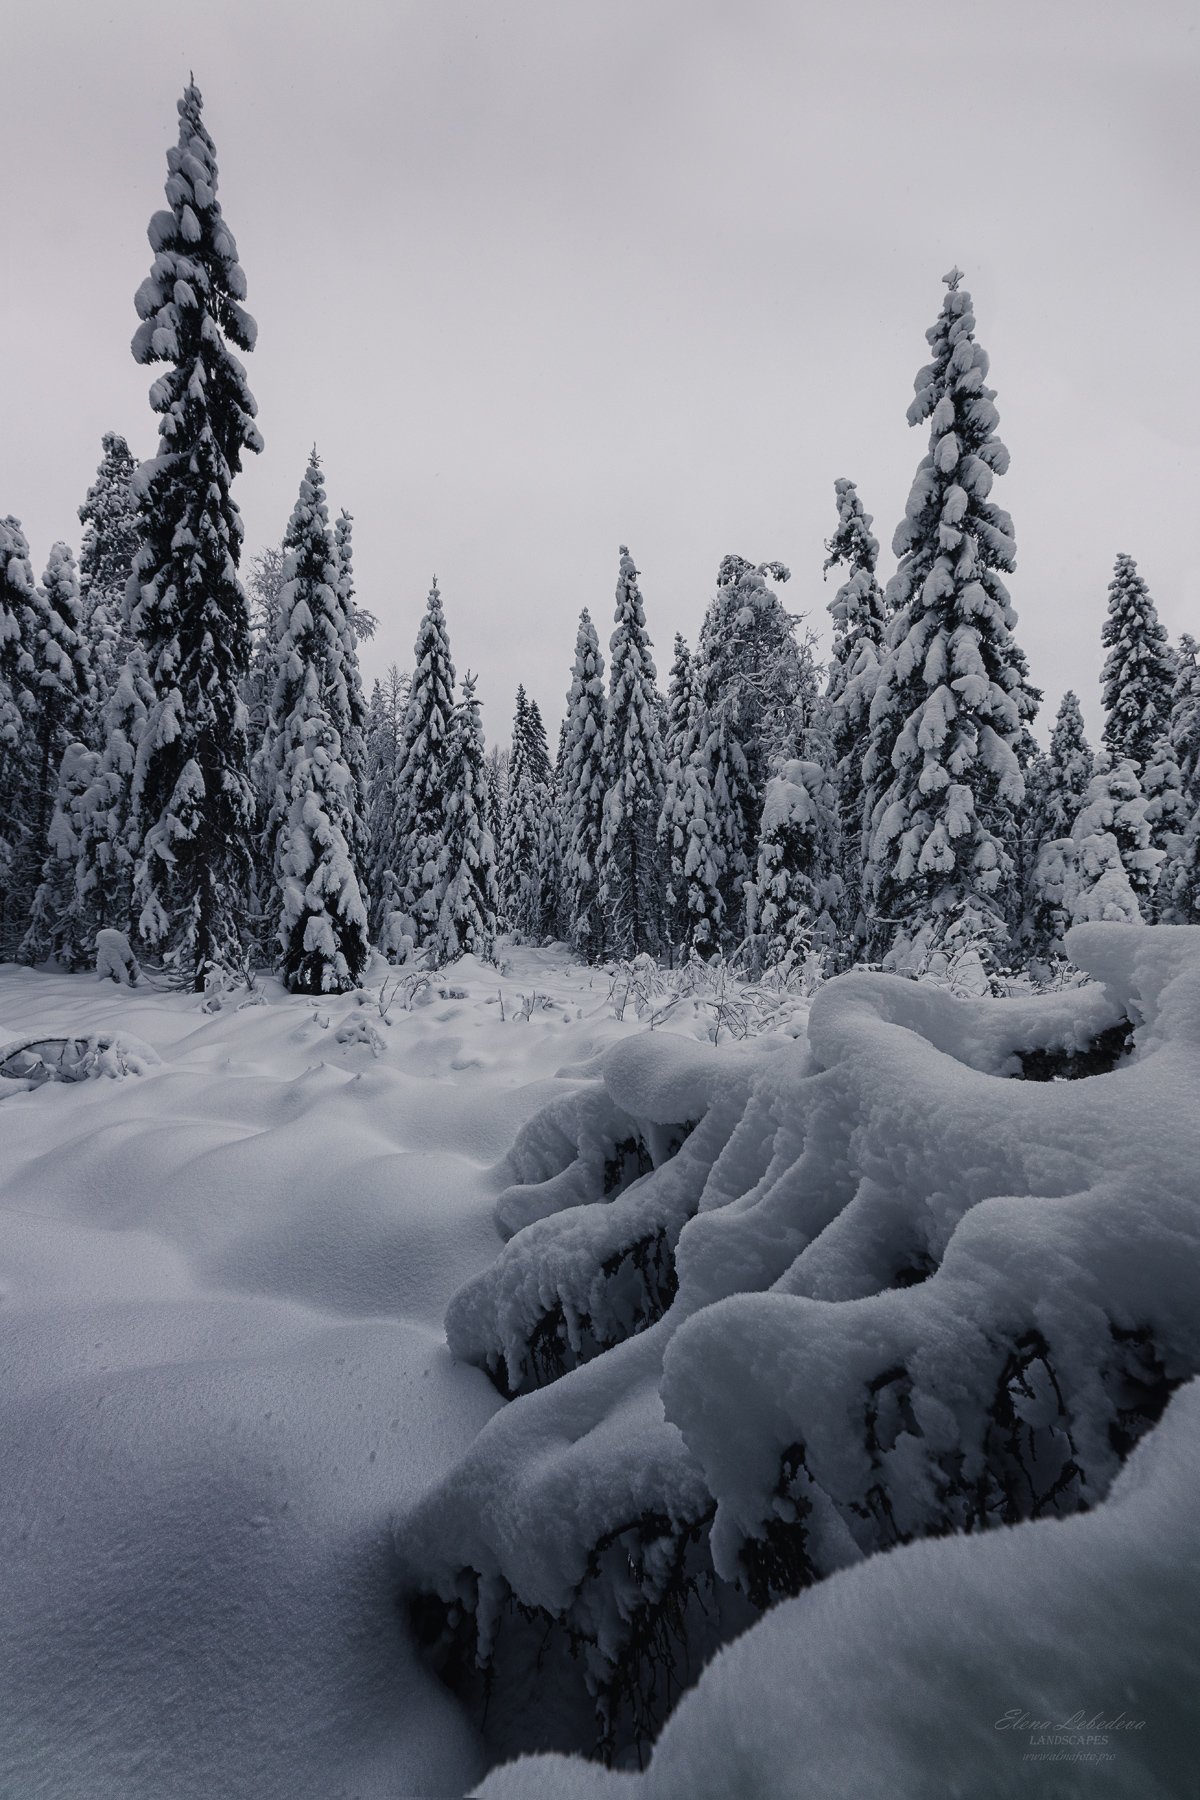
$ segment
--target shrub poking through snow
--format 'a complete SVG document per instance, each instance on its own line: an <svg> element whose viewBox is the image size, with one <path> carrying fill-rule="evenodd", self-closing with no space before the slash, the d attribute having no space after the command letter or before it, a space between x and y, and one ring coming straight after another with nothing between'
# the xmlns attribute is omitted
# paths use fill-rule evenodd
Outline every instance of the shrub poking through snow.
<svg viewBox="0 0 1200 1800"><path fill-rule="evenodd" d="M740 1045L718 1054L656 1032L622 1043L521 1135L501 1213L512 1237L500 1259L452 1302L447 1328L454 1351L496 1371L516 1398L489 1423L459 1466L402 1523L408 1581L465 1688L491 1669L494 1741L509 1750L538 1743L538 1718L520 1711L519 1659L540 1654L544 1680L568 1681L573 1667L596 1702L599 1751L614 1756L654 1728L672 1682L761 1607L874 1554L916 1539L1080 1512L1100 1502L1128 1452L1200 1363L1194 1291L1200 1273L1199 1124L1180 1120L1176 1096L1200 1081L1200 930L1099 925L1075 928L1067 950L1093 982L1030 998L963 1001L936 987L859 971L826 983L813 1001L808 1044ZM606 1199L603 1170L620 1150L620 1174Z"/></svg>

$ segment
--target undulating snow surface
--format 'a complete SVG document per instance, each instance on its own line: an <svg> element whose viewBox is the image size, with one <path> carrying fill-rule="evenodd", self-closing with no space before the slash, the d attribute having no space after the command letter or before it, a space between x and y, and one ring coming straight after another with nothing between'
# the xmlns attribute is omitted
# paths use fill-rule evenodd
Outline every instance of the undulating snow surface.
<svg viewBox="0 0 1200 1800"><path fill-rule="evenodd" d="M169 995L3 967L0 1090L0 1795L18 1800L349 1800L435 1794L642 1800L1119 1794L1161 1800L1189 1791L1196 1751L1189 1715L1200 1678L1200 1176L1200 930L1097 924L1070 940L1093 984L1031 999L968 1002L891 976L855 974L828 985L763 1038L709 1042L720 1011L699 997L640 1018L625 986L549 952L518 951L503 974L468 957L431 981L391 970L384 990L332 999ZM597 1738L619 1761L654 1749L644 1774L550 1756L484 1771L532 1742L578 1749ZM418 1638L468 1704L430 1673ZM56 1078L53 1039L74 1047Z"/></svg>
<svg viewBox="0 0 1200 1800"><path fill-rule="evenodd" d="M493 1170L524 1121L560 1088L555 1072L640 1027L612 1018L607 980L546 953L519 952L509 975L465 959L433 985L400 984L385 1024L374 995L309 1003L265 983L266 1004L204 1013L197 998L0 967L0 1041L117 1035L141 1049L130 1072L75 1082L0 1080L0 1791L6 1800L264 1800L464 1793L484 1768L473 1723L413 1653L397 1597L393 1520L462 1454L501 1401L484 1374L449 1357L441 1323L451 1293L501 1249L491 1212L509 1173Z"/></svg>

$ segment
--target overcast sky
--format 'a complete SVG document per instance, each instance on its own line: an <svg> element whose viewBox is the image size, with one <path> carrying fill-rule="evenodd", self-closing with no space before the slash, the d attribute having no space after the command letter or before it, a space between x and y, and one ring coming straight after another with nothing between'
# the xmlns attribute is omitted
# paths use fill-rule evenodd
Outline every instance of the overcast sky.
<svg viewBox="0 0 1200 1800"><path fill-rule="evenodd" d="M1016 522L1019 635L1046 696L1042 735L1065 686L1076 685L1095 732L1106 586L1118 550L1135 556L1171 632L1200 631L1200 358L1197 354L1200 9L1190 0L565 0L345 0L329 3L10 0L4 19L1 509L23 519L39 575L54 537L80 542L77 515L109 428L151 455L157 426L128 349L181 88L194 68L260 335L248 368L267 448L236 484L250 550L280 539L314 438L325 462L331 505L353 511L360 597L382 620L364 672L407 663L432 572L440 577L457 668L478 671L489 737L505 738L520 679L557 726L580 607L589 605L607 642L621 541L635 554L663 683L677 629L694 638L723 553L785 560L794 573L784 598L828 636L821 568L837 475L855 478L882 544L881 576L923 442L904 417L950 265L966 270L1013 466L995 493Z"/></svg>

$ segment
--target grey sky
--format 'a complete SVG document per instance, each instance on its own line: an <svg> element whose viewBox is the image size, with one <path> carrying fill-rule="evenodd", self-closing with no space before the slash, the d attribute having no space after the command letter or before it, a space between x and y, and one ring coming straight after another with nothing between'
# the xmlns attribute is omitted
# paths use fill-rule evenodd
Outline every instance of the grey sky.
<svg viewBox="0 0 1200 1800"><path fill-rule="evenodd" d="M723 552L784 560L794 573L784 597L827 637L821 567L838 474L856 478L891 570L890 543L924 441L903 417L951 263L965 268L1013 462L995 494L1016 521L1018 630L1050 713L1073 682L1095 731L1104 594L1117 550L1136 557L1171 631L1199 630L1200 379L1194 341L1199 272L1200 12L1191 1L827 0L473 0L288 5L238 0L193 5L7 0L0 143L5 225L0 510L23 518L39 575L54 536L79 544L76 510L94 473L103 429L121 430L143 457L155 447L146 371L127 352L180 90L194 67L260 334L248 367L267 447L237 484L250 550L281 537L314 438L324 459L332 504L354 511L360 596L382 619L364 671L407 662L432 571L441 581L457 668L478 670L489 737L506 737L516 681L524 679L554 726L561 712L579 607L589 605L607 642L620 541L634 551L663 680L676 629L693 640Z"/></svg>

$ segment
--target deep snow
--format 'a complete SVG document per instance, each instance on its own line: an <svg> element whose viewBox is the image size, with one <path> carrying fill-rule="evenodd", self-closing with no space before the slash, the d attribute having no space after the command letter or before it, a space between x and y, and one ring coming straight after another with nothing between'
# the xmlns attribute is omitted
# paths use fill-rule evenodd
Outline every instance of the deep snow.
<svg viewBox="0 0 1200 1800"><path fill-rule="evenodd" d="M507 976L464 959L409 1011L343 998L311 1003L264 983L267 1004L205 1013L196 999L7 966L0 968L0 1046L21 1036L121 1031L158 1053L144 1073L30 1090L0 1080L0 1795L7 1800L221 1800L235 1796L376 1800L465 1791L483 1769L473 1725L413 1654L396 1600L394 1518L461 1455L501 1401L483 1373L449 1358L441 1320L451 1294L501 1249L491 1210L507 1177L495 1170L521 1124L557 1090L554 1075L639 1025L612 1017L607 980L549 953L519 951Z"/></svg>

